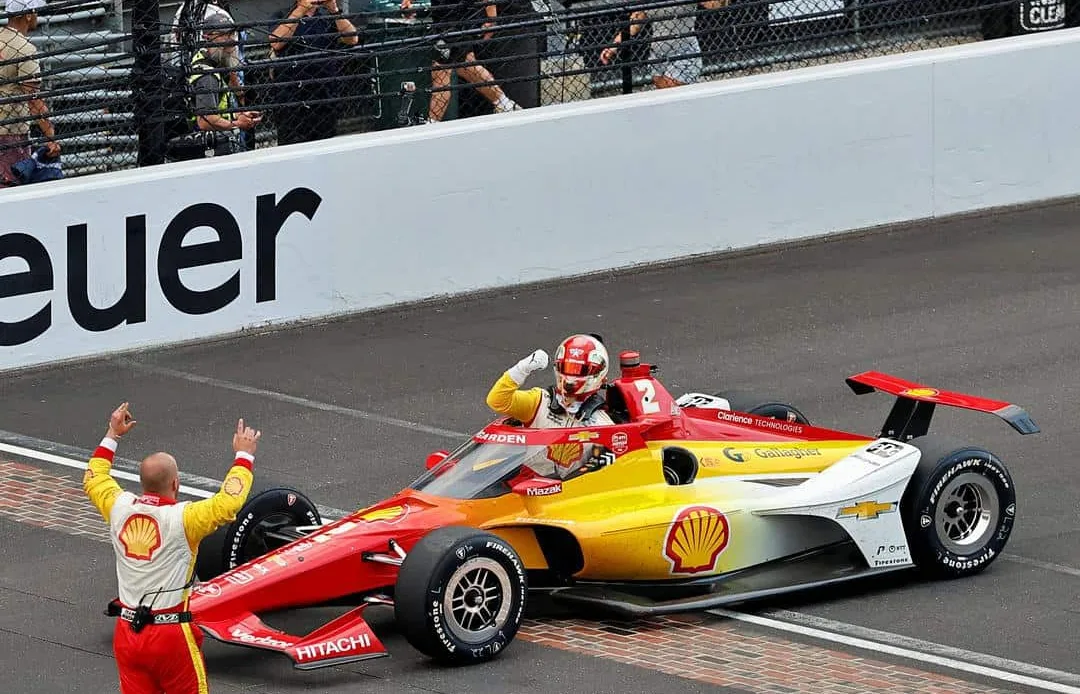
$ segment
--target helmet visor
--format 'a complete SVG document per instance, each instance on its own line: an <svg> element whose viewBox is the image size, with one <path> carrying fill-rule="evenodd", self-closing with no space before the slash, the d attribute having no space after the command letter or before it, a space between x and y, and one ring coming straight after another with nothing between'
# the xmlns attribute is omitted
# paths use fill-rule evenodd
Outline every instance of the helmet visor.
<svg viewBox="0 0 1080 694"><path fill-rule="evenodd" d="M564 361L558 364L558 372L564 376L579 377L591 376L600 373L603 368L601 364Z"/></svg>

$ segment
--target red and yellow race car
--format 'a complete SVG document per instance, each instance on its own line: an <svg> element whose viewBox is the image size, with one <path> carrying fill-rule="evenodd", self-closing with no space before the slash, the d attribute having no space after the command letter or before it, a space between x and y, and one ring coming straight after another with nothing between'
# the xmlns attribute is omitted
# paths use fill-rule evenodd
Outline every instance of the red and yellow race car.
<svg viewBox="0 0 1080 694"><path fill-rule="evenodd" d="M452 451L431 454L425 471L403 491L379 503L328 523L300 490L275 488L251 497L234 522L203 543L190 607L195 624L219 641L280 652L304 670L388 655L363 615L370 605L392 607L399 628L415 648L440 662L464 664L490 660L513 641L531 592L545 591L554 599L629 616L696 610L916 567L939 577L967 576L987 568L1004 549L1017 514L1014 484L1003 462L986 449L927 433L936 406L952 406L995 414L1024 435L1039 432L1026 411L1012 404L935 389L872 371L846 379L857 394L879 390L896 398L879 436L867 436L815 427L790 403L741 395L689 393L675 399L634 351L620 354L620 375L606 386L606 405L615 425L565 429L527 429L508 419L495 420ZM291 634L269 627L259 616L280 610L345 602L354 608L308 634Z"/></svg>

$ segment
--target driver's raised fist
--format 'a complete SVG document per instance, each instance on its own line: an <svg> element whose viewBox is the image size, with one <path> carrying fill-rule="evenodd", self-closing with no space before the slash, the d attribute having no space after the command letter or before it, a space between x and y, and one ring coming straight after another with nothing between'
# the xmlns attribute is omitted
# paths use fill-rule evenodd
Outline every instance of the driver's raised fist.
<svg viewBox="0 0 1080 694"><path fill-rule="evenodd" d="M548 355L543 349L538 349L527 357L521 360L513 367L509 371L511 378L519 385L524 382L531 373L547 368L549 361Z"/></svg>

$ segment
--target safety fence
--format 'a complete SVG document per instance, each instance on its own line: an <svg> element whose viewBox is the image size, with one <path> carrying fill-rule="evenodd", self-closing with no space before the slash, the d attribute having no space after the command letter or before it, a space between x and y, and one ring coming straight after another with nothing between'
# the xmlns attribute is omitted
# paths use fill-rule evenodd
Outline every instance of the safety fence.
<svg viewBox="0 0 1080 694"><path fill-rule="evenodd" d="M35 93L20 88L25 58L6 49L0 27L0 162L7 148L44 145L32 99L39 97L47 105L65 177L326 138L347 133L389 129L519 108L531 108L754 73L935 47L1074 25L1079 13L1070 8L1076 0L592 0L480 0L448 3L437 0L287 0L187 0L51 0L38 11L39 27L26 33L37 52L40 85ZM18 25L19 17L4 12L0 24ZM7 0L22 7L35 0Z"/></svg>

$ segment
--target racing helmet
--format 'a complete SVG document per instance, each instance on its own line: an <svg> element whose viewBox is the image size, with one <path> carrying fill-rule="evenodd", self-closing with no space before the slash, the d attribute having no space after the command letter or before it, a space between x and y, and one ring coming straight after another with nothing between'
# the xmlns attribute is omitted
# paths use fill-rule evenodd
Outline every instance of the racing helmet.
<svg viewBox="0 0 1080 694"><path fill-rule="evenodd" d="M580 405L602 387L608 372L609 358L605 347L597 337L591 335L577 334L566 338L557 348L554 359L555 385L556 398L563 407L571 411L576 411Z"/></svg>

